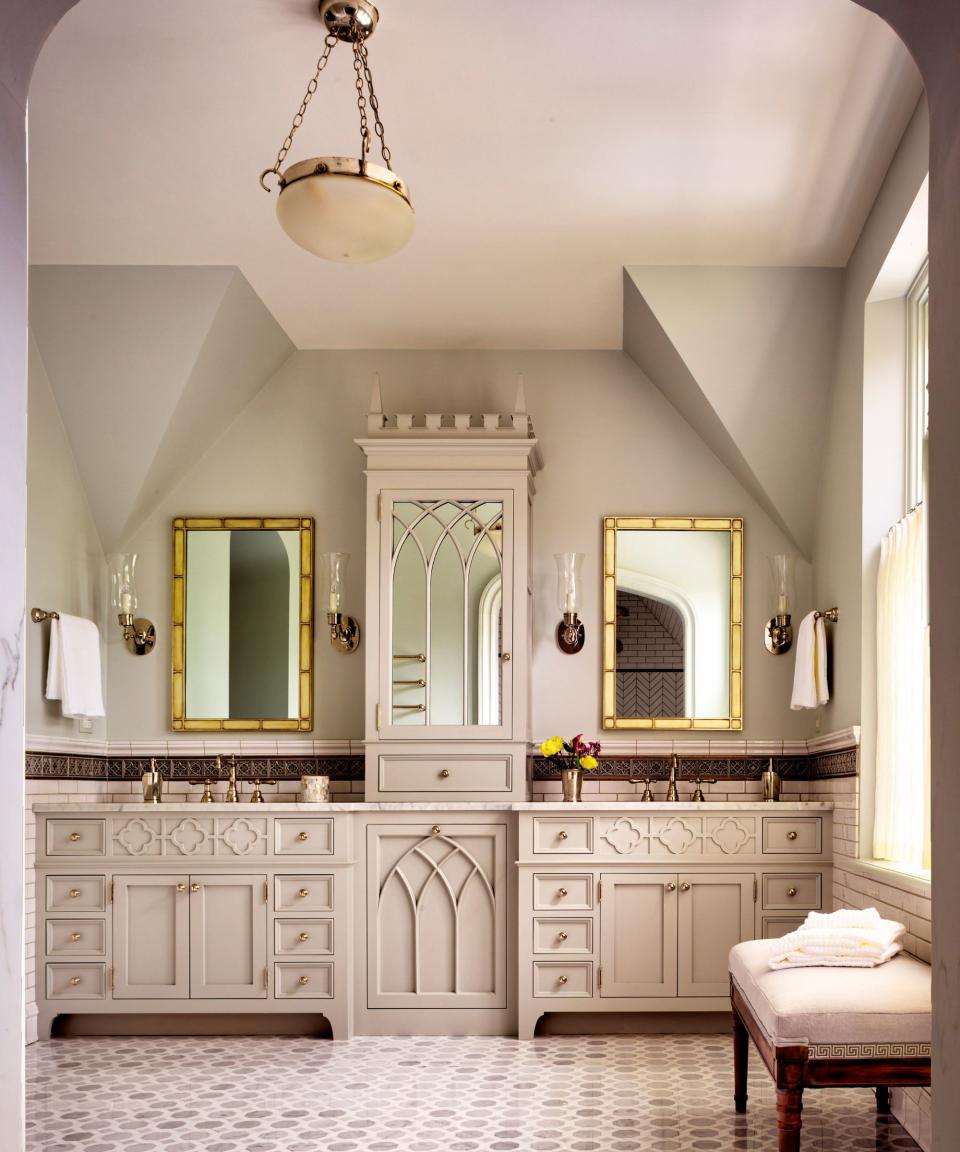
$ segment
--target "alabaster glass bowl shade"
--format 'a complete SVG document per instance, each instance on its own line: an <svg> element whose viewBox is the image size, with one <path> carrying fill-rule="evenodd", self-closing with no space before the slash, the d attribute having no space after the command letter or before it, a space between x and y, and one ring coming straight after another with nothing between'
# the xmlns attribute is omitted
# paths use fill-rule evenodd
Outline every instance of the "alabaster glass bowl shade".
<svg viewBox="0 0 960 1152"><path fill-rule="evenodd" d="M340 262L372 262L396 253L410 240L414 229L415 217L406 185L388 169L368 163L361 175L359 160L332 157L302 161L283 173L283 185L277 205L278 220L288 236L304 249L325 259Z"/></svg>

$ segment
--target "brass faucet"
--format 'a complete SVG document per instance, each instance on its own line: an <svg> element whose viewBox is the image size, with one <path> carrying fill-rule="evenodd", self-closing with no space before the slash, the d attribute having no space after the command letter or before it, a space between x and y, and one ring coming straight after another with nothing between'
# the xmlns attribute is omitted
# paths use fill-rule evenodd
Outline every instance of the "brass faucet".
<svg viewBox="0 0 960 1152"><path fill-rule="evenodd" d="M227 791L226 793L225 802L230 803L240 803L240 790L236 775L236 770L235 755L231 754L230 761L231 759ZM217 757L218 769L220 764L220 757Z"/></svg>
<svg viewBox="0 0 960 1152"><path fill-rule="evenodd" d="M677 774L679 767L679 756L674 752L671 757L670 772L668 786L665 798L666 801L678 801L679 797L677 785Z"/></svg>

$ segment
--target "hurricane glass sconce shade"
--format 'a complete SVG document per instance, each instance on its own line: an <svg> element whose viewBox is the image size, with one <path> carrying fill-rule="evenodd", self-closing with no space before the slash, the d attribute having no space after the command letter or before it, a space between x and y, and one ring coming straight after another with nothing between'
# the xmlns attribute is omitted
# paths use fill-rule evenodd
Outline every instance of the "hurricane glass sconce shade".
<svg viewBox="0 0 960 1152"><path fill-rule="evenodd" d="M775 613L767 622L764 636L766 650L772 654L778 655L786 653L792 646L793 632L790 611L795 595L795 557L784 553L770 557L770 565Z"/></svg>
<svg viewBox="0 0 960 1152"><path fill-rule="evenodd" d="M393 172L368 57L367 42L376 29L380 13L370 0L320 0L318 11L326 32L322 53L292 125L279 150L274 165L260 175L261 186L269 192L267 180L273 177L279 190L277 216L283 230L299 246L317 256L336 262L372 262L396 253L409 241L414 229L415 216L407 184ZM301 161L281 170L331 54L340 41L349 44L353 55L361 138L359 158L322 156ZM367 160L375 136L379 144L383 165L372 164Z"/></svg>
<svg viewBox="0 0 960 1152"><path fill-rule="evenodd" d="M360 640L360 628L356 620L341 612L345 586L346 571L350 557L348 553L333 552L324 554L320 557L321 601L326 607L327 620L330 627L330 638L332 647L341 652L346 653L356 650Z"/></svg>
<svg viewBox="0 0 960 1152"><path fill-rule="evenodd" d="M557 644L565 654L575 654L583 648L585 641L585 628L579 618L582 588L582 569L584 554L572 552L554 554L554 558L557 566L557 608L563 618L557 626Z"/></svg>
<svg viewBox="0 0 960 1152"><path fill-rule="evenodd" d="M138 605L138 596L135 572L138 557L136 553L114 553L108 559L108 568L110 580L111 605L116 614L129 650L136 655L147 655L156 644L156 631L151 621L134 615Z"/></svg>

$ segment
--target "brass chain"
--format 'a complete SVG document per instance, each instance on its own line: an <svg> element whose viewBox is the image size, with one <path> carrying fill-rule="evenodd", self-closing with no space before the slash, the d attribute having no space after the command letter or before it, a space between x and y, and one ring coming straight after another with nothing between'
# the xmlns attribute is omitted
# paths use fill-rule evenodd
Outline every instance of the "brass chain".
<svg viewBox="0 0 960 1152"><path fill-rule="evenodd" d="M365 96L363 63L360 50L362 42L356 39L353 43L354 69L356 76L355 83L360 119L361 145L361 161L365 161L370 147L370 140L367 116L367 101Z"/></svg>
<svg viewBox="0 0 960 1152"><path fill-rule="evenodd" d="M337 37L331 33L326 35L324 42L324 49L318 61L315 73L309 82L298 110L293 119L291 127L280 148L274 166L263 171L260 177L261 187L269 191L263 179L271 173L279 177L281 167L292 145L294 136L301 125L307 108L317 89L320 75L325 68L332 52L338 41Z"/></svg>
<svg viewBox="0 0 960 1152"><path fill-rule="evenodd" d="M372 73L369 64L365 39L361 37L354 43L355 65L358 76L357 85L361 103L361 131L368 148L369 144L369 135L366 123L365 106L367 102L363 99L360 78L361 69L369 94L369 105L374 117L374 130L379 140L381 152L385 166L392 171L390 150L385 141L384 128L379 112L379 104L374 88Z"/></svg>

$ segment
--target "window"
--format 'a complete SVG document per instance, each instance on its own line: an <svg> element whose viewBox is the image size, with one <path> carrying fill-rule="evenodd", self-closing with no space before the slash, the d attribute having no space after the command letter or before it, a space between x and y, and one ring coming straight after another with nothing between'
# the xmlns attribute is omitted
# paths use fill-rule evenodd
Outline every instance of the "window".
<svg viewBox="0 0 960 1152"><path fill-rule="evenodd" d="M930 868L930 744L928 575L927 515L925 505L928 445L928 271L925 263L907 296L906 455L905 514L882 539L877 588L877 715L876 784L873 857L917 870Z"/></svg>

